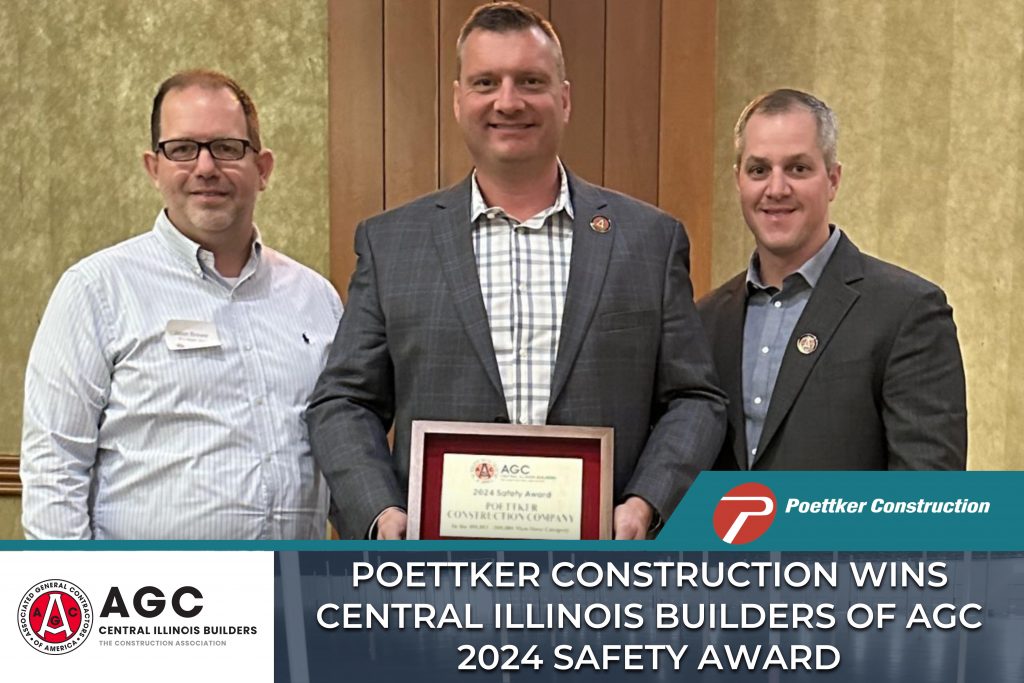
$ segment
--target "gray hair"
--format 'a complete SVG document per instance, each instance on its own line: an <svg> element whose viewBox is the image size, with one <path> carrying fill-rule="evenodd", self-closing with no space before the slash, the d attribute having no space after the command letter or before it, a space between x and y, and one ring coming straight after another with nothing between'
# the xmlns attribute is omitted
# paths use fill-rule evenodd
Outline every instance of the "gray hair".
<svg viewBox="0 0 1024 683"><path fill-rule="evenodd" d="M744 135L748 121L756 114L773 115L791 112L798 107L806 110L814 116L817 126L817 141L825 162L827 170L831 171L838 163L837 152L838 125L834 112L822 101L810 94L794 89L778 89L757 97L745 107L734 128L735 164L739 167L745 143Z"/></svg>

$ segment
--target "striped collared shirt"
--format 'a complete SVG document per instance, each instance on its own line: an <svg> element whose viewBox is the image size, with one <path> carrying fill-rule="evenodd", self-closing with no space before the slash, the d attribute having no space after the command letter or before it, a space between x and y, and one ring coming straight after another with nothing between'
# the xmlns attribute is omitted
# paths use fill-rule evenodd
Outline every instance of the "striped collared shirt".
<svg viewBox="0 0 1024 683"><path fill-rule="evenodd" d="M304 414L308 398L325 361L342 310L331 284L315 272L260 244L258 233L247 264L238 279L222 279L213 268L212 255L180 233L162 211L152 231L85 258L66 272L55 289L39 327L27 366L22 450L23 520L27 538L177 539L307 539L324 537L328 492L311 456ZM177 338L169 334L169 321L181 321L193 339Z"/></svg>
<svg viewBox="0 0 1024 683"><path fill-rule="evenodd" d="M477 183L475 172L472 181L471 219L473 223L473 241L483 298L489 318L492 339L511 423L544 424L547 416L552 377L558 345L572 250L572 224L573 214L566 173L559 163L560 190L554 205L521 223L500 208L487 206Z"/></svg>

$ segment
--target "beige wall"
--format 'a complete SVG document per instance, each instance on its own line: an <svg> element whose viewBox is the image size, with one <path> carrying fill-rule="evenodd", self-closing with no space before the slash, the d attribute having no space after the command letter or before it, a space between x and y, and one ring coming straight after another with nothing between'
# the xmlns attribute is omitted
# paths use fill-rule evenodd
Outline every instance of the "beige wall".
<svg viewBox="0 0 1024 683"><path fill-rule="evenodd" d="M998 0L982 3L945 0L835 2L831 0L718 0L715 187L712 282L719 284L744 266L752 247L736 202L732 174L731 128L745 103L759 92L779 87L804 88L823 98L838 114L840 125L839 156L845 171L832 216L863 250L906 267L942 285L953 305L967 371L970 433L969 467L973 469L1023 469L1024 451L1017 441L1024 423L1024 370L1019 366L1024 349L1024 319L1014 301L1024 283L1024 75L1024 1Z"/></svg>
<svg viewBox="0 0 1024 683"><path fill-rule="evenodd" d="M127 0L5 0L0 3L0 140L4 141L0 171L0 272L3 286L0 309L0 453L18 453L24 367L38 321L58 276L73 262L98 249L149 229L162 202L144 174L139 158L148 143L149 109L157 84L177 69L206 66L227 71L247 89L260 109L264 143L277 153L278 167L256 213L267 243L326 274L328 263L327 170L326 157L326 6L324 0L176 0L164 4ZM19 534L17 499L0 499L0 538Z"/></svg>

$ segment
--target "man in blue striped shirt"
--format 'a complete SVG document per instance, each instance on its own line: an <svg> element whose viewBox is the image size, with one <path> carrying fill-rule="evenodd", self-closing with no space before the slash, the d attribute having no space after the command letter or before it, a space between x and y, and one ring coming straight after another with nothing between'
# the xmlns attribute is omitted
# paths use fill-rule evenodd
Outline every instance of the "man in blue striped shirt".
<svg viewBox="0 0 1024 683"><path fill-rule="evenodd" d="M326 529L327 489L311 457L304 415L308 397L323 365L341 312L341 302L330 284L315 272L264 246L252 218L257 196L266 186L274 164L273 154L261 145L257 113L250 98L235 81L214 71L193 71L176 74L161 85L153 104L150 148L144 155L145 168L166 203L151 231L91 255L69 269L56 286L37 333L27 366L22 447L23 519L26 537L74 539L252 539L323 538Z"/></svg>

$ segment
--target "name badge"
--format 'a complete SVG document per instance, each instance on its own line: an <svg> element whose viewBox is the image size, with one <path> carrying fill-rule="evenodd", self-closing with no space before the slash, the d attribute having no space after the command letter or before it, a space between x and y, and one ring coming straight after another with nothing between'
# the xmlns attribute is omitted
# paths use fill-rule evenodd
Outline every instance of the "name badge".
<svg viewBox="0 0 1024 683"><path fill-rule="evenodd" d="M171 351L220 347L221 343L215 325L211 322L183 320L169 320L165 329L165 342Z"/></svg>

